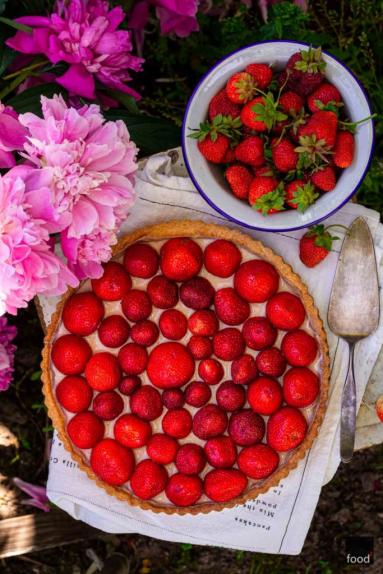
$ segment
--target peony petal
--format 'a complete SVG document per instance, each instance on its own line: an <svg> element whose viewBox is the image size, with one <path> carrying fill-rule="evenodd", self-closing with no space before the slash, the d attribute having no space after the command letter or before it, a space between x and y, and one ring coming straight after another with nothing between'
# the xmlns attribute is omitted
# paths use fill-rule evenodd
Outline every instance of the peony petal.
<svg viewBox="0 0 383 574"><path fill-rule="evenodd" d="M89 99L95 99L95 85L93 77L82 64L75 64L70 66L67 72L57 78L57 82L70 92Z"/></svg>

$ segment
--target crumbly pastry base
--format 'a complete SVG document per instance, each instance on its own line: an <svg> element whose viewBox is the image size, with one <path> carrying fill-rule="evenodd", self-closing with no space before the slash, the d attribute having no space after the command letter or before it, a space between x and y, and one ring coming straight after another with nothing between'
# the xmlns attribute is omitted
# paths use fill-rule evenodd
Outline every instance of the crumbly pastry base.
<svg viewBox="0 0 383 574"><path fill-rule="evenodd" d="M56 400L52 377L51 358L51 350L61 319L62 310L66 301L77 289L69 288L58 304L47 329L41 363L43 387L48 414L52 421L64 446L88 477L109 494L134 506L157 513L188 515L204 514L233 507L268 491L271 487L275 486L295 468L311 446L317 436L326 410L330 373L330 362L328 344L322 320L311 296L306 286L301 279L283 259L272 250L266 247L260 242L241 232L219 225L190 220L172 221L141 228L122 237L113 249L113 257L117 257L131 244L141 240L161 240L179 236L195 238L226 239L273 264L283 279L296 290L300 296L309 320L317 339L321 358L320 373L320 394L314 417L304 440L288 460L260 485L254 485L238 497L226 503L206 502L186 507L178 507L174 505L164 505L139 499L125 489L109 485L98 478L89 465L84 455L74 448L66 432L66 423L65 418Z"/></svg>

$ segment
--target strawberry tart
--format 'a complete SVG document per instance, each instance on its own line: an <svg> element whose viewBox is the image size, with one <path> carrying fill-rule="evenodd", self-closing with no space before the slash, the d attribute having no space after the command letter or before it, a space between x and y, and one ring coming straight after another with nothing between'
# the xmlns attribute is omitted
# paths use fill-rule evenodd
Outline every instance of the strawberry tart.
<svg viewBox="0 0 383 574"><path fill-rule="evenodd" d="M86 473L111 495L154 512L193 514L230 507L254 497L275 485L295 467L315 439L325 411L329 376L329 358L325 332L314 302L301 280L281 258L261 243L237 231L196 221L176 221L140 229L124 237L115 247L113 259L104 265L104 276L95 280L84 280L78 290L69 290L57 307L47 333L42 364L45 396L49 414L66 448Z"/></svg>

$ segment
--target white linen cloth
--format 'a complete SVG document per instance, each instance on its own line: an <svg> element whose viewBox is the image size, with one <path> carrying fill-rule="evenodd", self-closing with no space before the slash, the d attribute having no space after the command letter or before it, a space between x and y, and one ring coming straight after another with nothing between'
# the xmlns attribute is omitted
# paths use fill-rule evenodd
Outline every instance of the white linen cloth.
<svg viewBox="0 0 383 574"><path fill-rule="evenodd" d="M327 412L317 440L297 468L276 487L252 501L232 509L198 516L171 516L145 511L117 500L96 486L74 463L56 435L53 442L47 491L50 500L74 517L102 530L115 533L138 533L169 541L219 546L266 553L299 554L302 548L315 510L322 486L332 478L340 462L339 445L340 398L348 361L347 345L327 329L332 365L330 394ZM180 149L152 156L142 163L137 176L137 201L121 232L123 233L144 225L174 219L199 219L238 228L214 211L196 191L184 168ZM287 233L269 233L242 229L282 255L307 284L326 326L327 307L342 240L334 242L334 251L316 268L311 271L301 263L298 254L298 243L303 231ZM372 370L383 343L383 326L381 322L377 332L357 346L355 370L359 405ZM349 227L354 218L361 215L366 219L374 238L379 272L382 278L383 227L379 222L379 213L350 202L325 223L339 223ZM55 298L39 298L47 324L56 302ZM343 238L342 231L336 233Z"/></svg>

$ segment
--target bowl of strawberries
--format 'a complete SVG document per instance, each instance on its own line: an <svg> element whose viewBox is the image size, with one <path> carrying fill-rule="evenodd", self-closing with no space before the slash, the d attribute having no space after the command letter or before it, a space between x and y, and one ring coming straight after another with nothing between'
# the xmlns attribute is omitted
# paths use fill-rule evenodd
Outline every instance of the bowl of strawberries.
<svg viewBox="0 0 383 574"><path fill-rule="evenodd" d="M372 157L374 142L374 129L371 110L365 91L359 81L347 67L333 56L316 47L299 42L281 40L258 43L242 48L219 61L200 81L188 102L183 124L182 145L185 162L190 176L199 192L214 209L229 219L246 227L268 231L288 231L313 225L328 217L344 205L358 189L368 169Z"/></svg>

